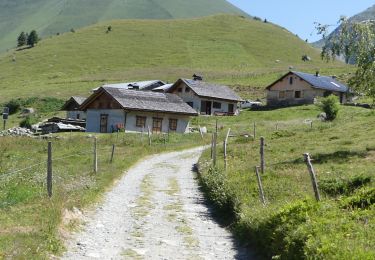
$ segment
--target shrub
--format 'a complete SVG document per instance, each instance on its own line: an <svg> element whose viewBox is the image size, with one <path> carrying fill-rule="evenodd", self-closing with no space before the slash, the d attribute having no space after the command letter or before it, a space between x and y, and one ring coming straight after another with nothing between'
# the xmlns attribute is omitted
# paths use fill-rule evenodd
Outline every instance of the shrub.
<svg viewBox="0 0 375 260"><path fill-rule="evenodd" d="M229 222L233 221L235 218L238 206L238 202L234 192L229 186L225 172L221 171L216 168L210 167L207 172L200 173L200 180L201 186L207 198L215 207L216 211L215 213L219 215L222 221Z"/></svg>
<svg viewBox="0 0 375 260"><path fill-rule="evenodd" d="M357 208L364 209L368 208L375 203L375 188L371 187L373 188L365 188L361 190L354 195L343 200L342 205L343 208Z"/></svg>
<svg viewBox="0 0 375 260"><path fill-rule="evenodd" d="M20 127L22 127L26 128L31 129L32 125L38 122L38 119L34 116L28 116L20 122Z"/></svg>
<svg viewBox="0 0 375 260"><path fill-rule="evenodd" d="M363 176L359 175L349 179L338 178L319 181L319 186L326 194L334 196L337 195L341 195L345 194L347 195L351 193L355 190L362 187L371 182L371 177L369 176Z"/></svg>
<svg viewBox="0 0 375 260"><path fill-rule="evenodd" d="M321 99L321 101L319 105L322 110L326 113L326 120L332 121L333 120L336 118L339 111L339 103L338 99L335 95L331 95L327 97Z"/></svg>
<svg viewBox="0 0 375 260"><path fill-rule="evenodd" d="M4 105L4 106L9 108L9 114L13 114L19 111L21 107L21 103L20 99L13 99L11 100L5 104Z"/></svg>

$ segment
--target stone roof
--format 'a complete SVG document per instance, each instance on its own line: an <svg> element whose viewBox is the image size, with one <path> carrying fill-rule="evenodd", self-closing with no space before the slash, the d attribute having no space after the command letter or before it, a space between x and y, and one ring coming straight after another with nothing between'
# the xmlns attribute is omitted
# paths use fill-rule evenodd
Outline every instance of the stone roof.
<svg viewBox="0 0 375 260"><path fill-rule="evenodd" d="M77 104L81 105L87 98L85 97L75 96L70 97L75 100L77 103Z"/></svg>
<svg viewBox="0 0 375 260"><path fill-rule="evenodd" d="M148 81L129 82L121 83L105 84L101 87L123 88L126 89L132 89L147 90L151 90L157 87L165 85L165 84L163 81L159 80L150 80ZM92 90L95 91L99 89L100 88L96 88Z"/></svg>
<svg viewBox="0 0 375 260"><path fill-rule="evenodd" d="M227 86L210 83L199 80L185 79L180 79L175 83L169 91L170 91L176 87L181 81L183 82L193 90L198 96L203 97L217 99L225 100L234 101L238 102L243 101L232 89Z"/></svg>
<svg viewBox="0 0 375 260"><path fill-rule="evenodd" d="M87 98L85 97L73 96L68 100L67 100L61 109L61 110L70 111L74 110L78 110L79 106L81 106Z"/></svg>
<svg viewBox="0 0 375 260"><path fill-rule="evenodd" d="M187 104L179 97L173 94L148 91L131 90L119 88L105 87L101 87L97 92L93 94L94 96L103 91L107 93L117 101L121 105L123 109L128 110L159 112L179 114L192 115L198 115L196 111ZM90 101L83 103L83 109Z"/></svg>

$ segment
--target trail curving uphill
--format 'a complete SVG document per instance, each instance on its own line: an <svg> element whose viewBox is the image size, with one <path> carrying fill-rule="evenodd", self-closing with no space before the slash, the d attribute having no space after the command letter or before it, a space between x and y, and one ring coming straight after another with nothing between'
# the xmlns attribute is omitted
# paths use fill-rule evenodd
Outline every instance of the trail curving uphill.
<svg viewBox="0 0 375 260"><path fill-rule="evenodd" d="M220 259L247 259L251 258L246 250L237 246L229 231L219 226L210 216L209 208L205 205L203 196L199 190L195 173L192 172L192 167L198 160L203 148L196 148L184 151L162 154L149 157L129 170L110 192L106 194L102 205L88 215L87 220L82 232L74 234L67 246L68 250L61 259Z"/></svg>

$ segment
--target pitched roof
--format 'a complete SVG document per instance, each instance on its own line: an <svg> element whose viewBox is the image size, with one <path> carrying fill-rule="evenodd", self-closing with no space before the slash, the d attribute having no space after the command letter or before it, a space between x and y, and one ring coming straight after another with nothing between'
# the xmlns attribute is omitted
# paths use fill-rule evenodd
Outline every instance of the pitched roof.
<svg viewBox="0 0 375 260"><path fill-rule="evenodd" d="M163 85L153 89L152 91L157 91L166 92L174 85L172 84L167 84Z"/></svg>
<svg viewBox="0 0 375 260"><path fill-rule="evenodd" d="M67 110L76 109L83 104L83 103L87 98L85 97L73 96L67 100L61 109L62 110Z"/></svg>
<svg viewBox="0 0 375 260"><path fill-rule="evenodd" d="M127 89L132 89L136 88L140 90L150 90L154 88L156 86L162 86L166 84L163 81L159 80L150 80L148 81L130 82L120 83L108 84L104 84L102 87L122 88ZM95 88L94 91L98 90L100 88Z"/></svg>
<svg viewBox="0 0 375 260"><path fill-rule="evenodd" d="M77 104L81 105L87 98L85 97L75 96L70 97L77 102Z"/></svg>
<svg viewBox="0 0 375 260"><path fill-rule="evenodd" d="M192 115L197 115L197 112L187 104L179 97L173 94L145 91L141 91L118 88L105 87L101 87L98 91L91 96L81 107L83 109L95 99L100 93L105 92L115 99L123 109L129 110L144 111L159 112L179 114Z"/></svg>
<svg viewBox="0 0 375 260"><path fill-rule="evenodd" d="M170 91L179 85L179 82L183 82L193 90L198 96L203 97L213 98L225 100L236 101L238 102L243 100L232 90L232 89L227 86L220 85L211 83L208 83L200 80L184 79L180 79L173 85L169 91Z"/></svg>
<svg viewBox="0 0 375 260"><path fill-rule="evenodd" d="M329 91L338 92L343 92L345 93L349 91L349 87L346 85L329 76L324 76L306 73L302 72L292 71L282 77L281 79L292 73L296 75L304 80L310 84L313 88L322 89ZM275 82L266 88L269 89L276 83L280 80L280 79Z"/></svg>

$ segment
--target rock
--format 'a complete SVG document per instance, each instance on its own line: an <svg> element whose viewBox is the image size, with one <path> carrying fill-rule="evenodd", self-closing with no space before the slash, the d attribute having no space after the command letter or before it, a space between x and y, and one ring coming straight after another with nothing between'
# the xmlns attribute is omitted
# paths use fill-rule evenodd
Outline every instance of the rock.
<svg viewBox="0 0 375 260"><path fill-rule="evenodd" d="M206 134L207 132L207 127L201 127L201 129L202 133Z"/></svg>
<svg viewBox="0 0 375 260"><path fill-rule="evenodd" d="M35 113L35 109L33 108L25 108L22 110L22 114L34 114Z"/></svg>
<svg viewBox="0 0 375 260"><path fill-rule="evenodd" d="M321 113L317 116L321 121L325 121L327 118L327 117L326 113L323 112Z"/></svg>
<svg viewBox="0 0 375 260"><path fill-rule="evenodd" d="M0 132L0 136L24 136L31 137L33 134L34 133L30 130L26 128L19 127L16 127Z"/></svg>

